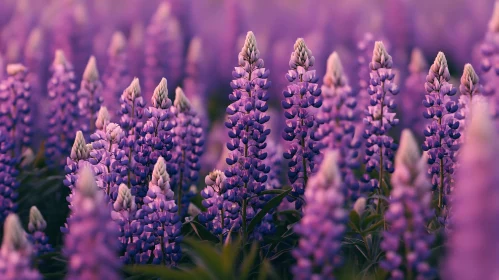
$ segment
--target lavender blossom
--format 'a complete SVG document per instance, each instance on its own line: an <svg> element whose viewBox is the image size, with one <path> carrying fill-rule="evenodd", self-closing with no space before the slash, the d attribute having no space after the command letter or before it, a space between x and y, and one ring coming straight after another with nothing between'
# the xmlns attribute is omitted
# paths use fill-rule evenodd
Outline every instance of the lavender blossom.
<svg viewBox="0 0 499 280"><path fill-rule="evenodd" d="M38 271L32 268L31 259L33 256L33 252L32 247L26 237L26 233L22 227L19 219L16 214L9 214L5 221L2 245L0 251L0 278L7 280L21 279L30 280L42 279L42 277Z"/></svg>
<svg viewBox="0 0 499 280"><path fill-rule="evenodd" d="M28 237L30 241L34 246L34 250L35 254L39 256L49 252L52 252L53 250L52 246L48 242L48 238L44 232L46 228L47 224L42 215L36 206L32 206L30 209L29 221L28 228L31 233Z"/></svg>
<svg viewBox="0 0 499 280"><path fill-rule="evenodd" d="M424 130L428 122L422 121L421 116L426 110L418 105L415 110L415 105L418 104L425 98L424 93L423 86L426 80L426 76L427 64L424 56L421 50L415 47L412 51L410 63L408 67L409 75L405 80L404 89L405 93L400 100L401 109L404 114L402 120L404 128L410 128L418 135Z"/></svg>
<svg viewBox="0 0 499 280"><path fill-rule="evenodd" d="M386 258L381 264L382 268L390 272L390 279L431 279L434 275L435 271L429 266L428 261L431 247L434 237L428 233L426 226L434 216L431 206L432 195L431 188L426 173L426 164L420 154L417 142L410 130L405 129L402 133L399 147L395 160L395 170L392 176L392 183L393 189L391 193L389 207L385 214L385 220L388 225L388 230L384 232L381 247L386 253Z"/></svg>
<svg viewBox="0 0 499 280"><path fill-rule="evenodd" d="M55 58L52 65L52 77L48 83L48 95L50 100L48 132L48 137L45 146L47 159L49 163L59 164L65 156L69 154L76 130L77 125L76 121L78 116L75 77L72 65L66 60L62 51L58 50L55 54Z"/></svg>
<svg viewBox="0 0 499 280"><path fill-rule="evenodd" d="M321 141L325 147L339 151L338 165L342 174L342 179L348 189L348 197L354 202L359 195L359 183L352 171L360 167L359 160L359 150L361 143L355 135L357 123L359 119L359 112L354 94L348 83L347 78L343 71L343 67L337 53L333 52L329 57L327 63L327 70L323 80L322 93L323 103L318 114L319 129L322 139Z"/></svg>
<svg viewBox="0 0 499 280"><path fill-rule="evenodd" d="M98 190L96 182L91 167L87 166L79 171L75 192L71 214L72 218L69 222L69 232L66 236L65 241L64 253L68 259L68 270L67 279L120 279L119 271L120 263L116 255L118 248L117 244L118 236L116 225L111 219L110 210L103 193Z"/></svg>
<svg viewBox="0 0 499 280"><path fill-rule="evenodd" d="M18 184L16 181L16 177L18 173L15 167L16 160L10 156L10 152L12 149L12 143L4 131L0 130L0 222L3 222L9 213L16 211L17 207L15 201L17 198L17 192Z"/></svg>
<svg viewBox="0 0 499 280"><path fill-rule="evenodd" d="M370 183L379 190L383 187L385 172L392 173L394 170L393 165L394 151L398 148L391 136L387 135L389 130L399 122L395 113L396 105L392 97L400 92L394 81L395 74L392 71L392 58L387 52L382 42L377 40L374 47L372 59L369 65L371 72L370 84L368 90L370 96L370 104L367 108L364 120L365 128L364 137L366 140L366 155L364 159L366 166L366 171L369 173L375 170L378 171L379 179L372 179Z"/></svg>
<svg viewBox="0 0 499 280"><path fill-rule="evenodd" d="M137 215L143 216L145 227L142 239L150 242L151 255L147 254L141 258L142 262L147 261L151 257L154 264L164 263L171 266L175 266L181 258L181 252L179 244L182 239L180 216L177 214L178 210L174 197L174 193L170 187L170 178L166 170L166 161L161 157L159 157L152 173L152 178L149 184L147 195L144 199L144 204Z"/></svg>
<svg viewBox="0 0 499 280"><path fill-rule="evenodd" d="M129 79L129 70L126 39L123 33L118 31L113 34L108 51L109 60L102 79L103 85L103 94L104 101L111 111L113 115L118 112L119 107L116 105L122 92L128 85Z"/></svg>
<svg viewBox="0 0 499 280"><path fill-rule="evenodd" d="M286 125L282 134L283 139L292 143L284 154L284 158L289 160L288 164L289 170L287 174L293 188L292 195L299 198L295 204L296 208L300 209L303 203L302 199L308 179L315 171L316 157L319 154L321 146L320 142L320 136L311 129L316 126L318 122L313 111L314 108L319 108L322 104L321 90L318 86L315 70L309 70L310 67L314 65L315 59L302 38L300 38L295 42L289 63L290 69L286 75L290 84L283 93L285 99L281 103L285 111Z"/></svg>
<svg viewBox="0 0 499 280"><path fill-rule="evenodd" d="M168 77L171 85L176 86L179 84L183 74L182 68L183 62L183 57L184 43L181 26L176 18L171 14L171 5L167 2L161 2L147 28L145 41L149 43L145 45L145 66L144 70L145 86L145 93L153 92L155 86L162 77Z"/></svg>
<svg viewBox="0 0 499 280"><path fill-rule="evenodd" d="M120 184L117 198L113 205L113 210L111 214L112 219L118 224L120 234L119 239L121 246L120 250L122 258L125 264L135 263L141 248L141 243L139 238L143 233L144 227L142 221L138 219L136 215L137 211L137 206L135 202L135 198L131 195L130 189L124 184Z"/></svg>
<svg viewBox="0 0 499 280"><path fill-rule="evenodd" d="M428 152L428 163L430 166L428 172L432 178L433 189L438 191L439 195L438 208L444 208L445 196L450 192L453 182L456 152L459 148L458 141L460 134L458 131L460 124L455 115L459 108L459 104L451 99L456 93L456 89L449 83L450 75L448 70L447 61L443 53L439 52L426 78L425 88L428 93L422 103L426 108L426 112L422 113L424 117L432 121L423 132L426 138L422 147L423 151Z"/></svg>
<svg viewBox="0 0 499 280"><path fill-rule="evenodd" d="M1 122L0 127L10 134L10 138L13 143L11 154L14 157L19 157L26 148L31 144L32 128L32 121L30 108L31 88L27 78L27 69L21 64L8 64L7 69L8 77L0 83L0 114Z"/></svg>
<svg viewBox="0 0 499 280"><path fill-rule="evenodd" d="M310 178L305 193L305 200L304 215L300 222L295 227L295 231L300 237L297 247L293 250L292 254L298 263L291 269L295 279L334 279L334 269L338 267L342 264L342 259L340 255L341 243L346 227L347 213L344 209L344 197L341 184L341 175L337 165L338 153L329 150L326 154L319 171Z"/></svg>
<svg viewBox="0 0 499 280"><path fill-rule="evenodd" d="M249 31L242 49L238 56L239 66L234 68L231 85L233 92L228 96L232 103L225 109L228 116L225 125L229 130L228 136L232 139L226 144L229 152L226 162L228 166L224 173L227 178L228 200L232 202L237 202L239 206L231 209L235 212L239 210L241 215L231 221L235 225L241 218L243 239L247 239L247 226L254 214L252 206L248 204L248 198L264 190L270 168L264 164L267 154L264 150L266 146L266 138L271 132L265 125L271 118L265 113L269 107L266 103L269 97L267 90L271 84L267 79L270 72L264 68L264 63L261 58L253 32ZM236 225L233 230L238 230Z"/></svg>
<svg viewBox="0 0 499 280"><path fill-rule="evenodd" d="M189 187L197 182L200 168L199 160L203 152L204 140L204 135L200 120L196 112L193 110L189 101L180 87L177 87L174 103L172 110L175 116L176 125L173 130L173 146L171 163L168 170L172 177L172 185L177 194L177 205L179 208L179 214L182 218L186 215L190 200L192 195L189 191Z"/></svg>
<svg viewBox="0 0 499 280"><path fill-rule="evenodd" d="M80 117L80 121L82 130L85 134L93 133L95 129L95 123L98 111L103 101L102 94L102 86L100 80L95 57L91 56L85 69L81 83L80 89L77 94Z"/></svg>
<svg viewBox="0 0 499 280"><path fill-rule="evenodd" d="M465 131L466 138L459 157L460 166L457 171L456 186L452 197L451 206L452 229L449 233L449 238L447 246L448 253L444 268L444 279L462 280L467 279L493 279L499 275L499 268L496 263L499 258L499 244L497 240L499 233L499 226L497 218L498 213L497 202L499 198L499 192L497 188L497 183L499 179L499 149L496 130L491 118L487 102L475 102L472 106L472 110L470 122Z"/></svg>

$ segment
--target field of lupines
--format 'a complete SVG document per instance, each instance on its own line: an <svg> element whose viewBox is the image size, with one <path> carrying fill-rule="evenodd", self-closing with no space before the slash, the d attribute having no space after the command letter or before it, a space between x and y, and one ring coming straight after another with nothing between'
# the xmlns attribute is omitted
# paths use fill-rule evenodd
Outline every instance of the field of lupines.
<svg viewBox="0 0 499 280"><path fill-rule="evenodd" d="M0 0L0 254L0 279L420 279L499 279L499 91L499 3L492 0L382 0L252 1L224 0L16 0Z"/></svg>

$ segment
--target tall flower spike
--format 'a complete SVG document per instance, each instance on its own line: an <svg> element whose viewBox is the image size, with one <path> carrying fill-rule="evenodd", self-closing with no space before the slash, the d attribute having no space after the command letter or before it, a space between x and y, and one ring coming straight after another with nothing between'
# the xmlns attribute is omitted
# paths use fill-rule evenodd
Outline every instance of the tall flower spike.
<svg viewBox="0 0 499 280"><path fill-rule="evenodd" d="M147 262L151 257L154 264L162 263L171 266L175 266L181 258L181 252L179 244L182 239L181 230L181 223L179 215L177 214L178 208L175 202L174 195L169 183L170 178L166 170L166 161L160 156L155 166L152 175L152 179L149 183L147 195L144 199L144 205L139 211L138 215L144 219L145 229L141 239L148 243L148 248L152 248L150 252L145 252L138 260L141 262Z"/></svg>
<svg viewBox="0 0 499 280"><path fill-rule="evenodd" d="M482 94L482 88L479 82L479 78L471 64L467 63L464 67L463 73L461 77L460 82L459 90L461 94L459 98L459 109L456 114L456 118L461 122L459 131L463 132L468 121L468 117L471 113L472 104L478 100L483 98Z"/></svg>
<svg viewBox="0 0 499 280"><path fill-rule="evenodd" d="M161 77L168 77L171 86L178 86L182 77L182 70L184 54L184 44L182 27L177 19L171 12L170 2L161 2L152 18L150 23L147 27L145 41L147 41L144 52L145 53L144 84L146 94L151 94Z"/></svg>
<svg viewBox="0 0 499 280"><path fill-rule="evenodd" d="M451 211L452 225L447 246L448 253L443 276L447 279L463 280L468 279L492 279L499 274L499 268L496 264L499 257L499 244L497 240L499 229L497 217L499 211L496 202L499 198L499 192L496 186L499 179L499 147L497 143L497 132L491 119L487 102L477 102L473 104L471 122L465 131L466 139L460 153L460 164L457 172L456 187L450 203L452 207Z"/></svg>
<svg viewBox="0 0 499 280"><path fill-rule="evenodd" d="M312 129L318 125L317 117L313 113L314 108L320 108L322 104L321 90L318 86L315 70L309 70L309 67L313 65L315 60L311 52L305 44L303 39L299 38L296 42L289 63L291 69L287 72L286 77L290 83L287 88L283 93L284 99L281 103L285 111L286 123L282 136L284 140L291 142L290 146L284 154L284 158L289 160L288 165L289 169L288 176L293 188L292 195L299 198L295 204L296 208L300 209L303 203L302 195L303 196L308 179L315 171L315 167L321 146L319 133L315 133Z"/></svg>
<svg viewBox="0 0 499 280"><path fill-rule="evenodd" d="M48 238L44 232L47 224L42 215L36 206L32 206L30 209L29 221L28 228L31 234L28 237L34 246L34 250L35 254L39 256L49 252L52 252L53 250L52 246L48 242Z"/></svg>
<svg viewBox="0 0 499 280"><path fill-rule="evenodd" d="M86 166L79 173L79 178L76 184L76 191L71 212L72 218L69 222L69 232L65 238L64 254L68 257L68 270L67 279L96 279L100 278L111 279L120 279L119 270L120 266L120 262L117 256L117 242L118 238L116 228L116 224L112 221L110 212L102 192L98 191L96 181L90 166Z"/></svg>
<svg viewBox="0 0 499 280"><path fill-rule="evenodd" d="M173 129L173 144L171 164L169 166L169 172L172 177L172 185L174 190L177 194L177 205L179 208L179 214L182 218L186 215L190 199L193 194L189 191L190 185L197 183L200 167L199 161L204 149L204 136L203 129L201 125L201 121L197 114L192 108L189 101L180 87L177 87L172 113L174 113L176 126Z"/></svg>
<svg viewBox="0 0 499 280"><path fill-rule="evenodd" d="M399 122L395 113L396 105L393 96L398 94L399 90L394 81L395 77L392 68L392 58L387 52L382 42L376 41L374 48L371 62L369 65L371 72L370 86L367 90L370 96L370 104L367 108L364 120L365 126L364 138L366 139L366 155L364 159L367 173L370 173L375 170L378 171L378 179L371 179L370 185L374 186L378 191L382 190L384 179L385 181L386 172L391 173L394 171L393 164L394 151L398 148L392 137L388 135L389 130Z"/></svg>
<svg viewBox="0 0 499 280"><path fill-rule="evenodd" d="M207 77L208 69L208 65L205 60L201 38L195 36L191 41L187 53L185 71L185 77L183 81L183 87L186 95L192 102L195 109L203 122L203 127L206 128L208 124L207 121L207 111L206 107L207 97L207 85L210 81Z"/></svg>
<svg viewBox="0 0 499 280"><path fill-rule="evenodd" d="M3 242L0 251L0 278L5 279L22 279L31 280L42 279L42 277L38 271L32 268L31 260L33 256L33 251L31 245L27 239L25 231L22 227L19 219L16 214L10 214L5 221L4 226Z"/></svg>
<svg viewBox="0 0 499 280"><path fill-rule="evenodd" d="M390 272L391 279L405 279L411 277L426 279L434 278L435 271L428 265L428 259L431 254L430 250L434 237L428 233L426 226L432 219L434 215L431 206L432 195L430 185L426 175L426 164L420 154L417 142L410 130L405 129L402 133L399 147L395 159L395 170L392 176L392 183L393 189L390 196L390 204L388 209L385 213L385 220L389 226L388 230L384 232L381 247L386 253L386 259L380 264L384 269Z"/></svg>
<svg viewBox="0 0 499 280"><path fill-rule="evenodd" d="M48 138L45 146L47 159L50 164L59 164L64 162L63 160L70 152L71 146L73 142L76 131L78 115L77 105L78 101L76 93L77 88L75 82L76 79L73 67L66 59L63 52L57 49L51 69L52 73L52 77L48 83L48 94L50 101L48 131Z"/></svg>
<svg viewBox="0 0 499 280"><path fill-rule="evenodd" d="M0 127L4 129L9 134L13 144L11 154L14 157L19 158L24 150L31 144L32 128L32 121L30 104L31 92L31 87L27 78L28 72L24 65L20 64L8 64L6 69L8 77L0 83L0 118L1 122Z"/></svg>
<svg viewBox="0 0 499 280"><path fill-rule="evenodd" d="M126 39L123 33L118 31L113 34L108 51L108 60L107 67L104 72L102 82L103 86L102 91L104 102L109 108L110 111L113 115L117 113L119 109L117 105L123 89L127 87L130 79L129 72L129 66L127 52Z"/></svg>
<svg viewBox="0 0 499 280"><path fill-rule="evenodd" d="M404 91L408 92L401 97L401 108L404 113L402 119L403 127L413 129L411 130L419 136L428 124L428 121L423 121L421 118L426 109L422 106L418 106L417 109L413 109L415 104L420 104L425 97L424 85L426 81L426 76L428 67L424 56L421 50L415 47L412 51L410 63L408 67L409 75L407 78L406 77Z"/></svg>
<svg viewBox="0 0 499 280"><path fill-rule="evenodd" d="M15 202L17 198L17 192L18 184L16 178L18 172L15 166L17 161L10 156L12 147L12 143L5 132L2 130L0 130L0 223L4 221L8 214L17 210L17 206Z"/></svg>
<svg viewBox="0 0 499 280"><path fill-rule="evenodd" d="M356 135L356 129L355 128L359 121L360 113L357 107L356 99L352 89L349 85L339 57L337 53L333 52L329 57L327 61L327 70L323 79L324 83L321 89L322 91L323 103L317 116L319 125L318 132L321 136L321 141L324 146L330 149L334 149L339 151L338 165L341 171L343 181L348 189L348 197L354 202L359 195L359 183L352 171L360 167L359 150L361 143Z"/></svg>
<svg viewBox="0 0 499 280"><path fill-rule="evenodd" d="M95 123L99 109L103 101L102 94L102 86L100 80L95 57L91 56L84 71L81 83L80 89L77 95L78 99L78 104L80 116L80 121L82 129L85 133L87 135L94 132L95 128Z"/></svg>
<svg viewBox="0 0 499 280"><path fill-rule="evenodd" d="M346 227L347 213L344 209L344 197L341 185L341 176L337 164L338 153L334 151L327 151L319 171L310 178L305 194L306 205L304 207L304 216L295 227L295 231L300 237L297 247L293 250L292 254L297 261L296 265L292 269L295 279L331 279L333 274L333 270L341 265L342 261L340 255L341 243Z"/></svg>
<svg viewBox="0 0 499 280"><path fill-rule="evenodd" d="M202 205L208 210L199 214L199 221L205 225L212 233L220 237L221 241L223 242L225 234L230 230L231 212L230 212L233 202L227 201L227 191L225 174L219 170L214 170L205 177L206 186L200 193L203 198ZM240 213L236 213L237 216ZM237 204L235 204L236 208Z"/></svg>
<svg viewBox="0 0 499 280"><path fill-rule="evenodd" d="M97 118L95 124L96 129L99 130L103 131L107 125L109 122L110 124L110 115L107 109L107 107L103 106L101 106L97 115Z"/></svg>
<svg viewBox="0 0 499 280"><path fill-rule="evenodd" d="M228 166L224 173L227 178L228 198L229 202L235 202L233 212L241 215L234 214L231 218L231 229L236 232L242 228L243 239L247 239L247 225L258 210L248 203L248 198L263 192L269 169L264 163L267 154L264 150L266 146L266 139L270 132L266 125L270 118L266 113L268 107L266 103L269 98L267 91L271 84L267 79L270 72L264 68L264 63L259 52L254 34L250 30L247 34L244 45L238 56L239 66L232 71L233 79L230 85L233 91L229 96L231 103L226 109L227 117L225 125L229 130L228 134L230 141L226 144L229 152L226 162Z"/></svg>
<svg viewBox="0 0 499 280"><path fill-rule="evenodd" d="M428 153L428 161L429 167L428 172L431 176L431 180L434 191L438 191L439 195L439 200L438 204L439 208L443 208L445 204L445 196L449 194L454 181L455 154L459 147L458 140L461 136L458 131L460 124L456 117L456 113L459 108L459 104L452 99L457 90L449 83L450 77L446 58L443 52L439 52L427 75L426 80L425 87L427 94L423 100L423 104L427 111L422 115L431 122L423 132L426 138L422 147L423 151ZM441 217L441 221L445 221L445 217Z"/></svg>

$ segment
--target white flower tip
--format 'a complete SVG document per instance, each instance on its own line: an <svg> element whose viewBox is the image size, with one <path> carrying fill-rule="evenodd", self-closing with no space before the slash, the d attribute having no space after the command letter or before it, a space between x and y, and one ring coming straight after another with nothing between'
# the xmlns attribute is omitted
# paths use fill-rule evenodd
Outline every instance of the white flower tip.
<svg viewBox="0 0 499 280"><path fill-rule="evenodd" d="M98 113L96 121L96 128L102 130L110 121L110 115L106 107L105 106L101 106Z"/></svg>
<svg viewBox="0 0 499 280"><path fill-rule="evenodd" d="M99 78L99 74L97 66L96 59L93 55L89 59L83 74L83 79L88 81L93 82L97 81Z"/></svg>
<svg viewBox="0 0 499 280"><path fill-rule="evenodd" d="M65 57L64 52L60 49L59 49L55 51L55 59L54 57L53 65L60 65L65 66L67 63L67 61Z"/></svg>
<svg viewBox="0 0 499 280"><path fill-rule="evenodd" d="M134 211L138 208L137 207L135 203L135 198L131 193L130 189L126 185L122 183L119 187L118 192L118 196L116 200L113 205L115 211L120 211L118 210L125 209L130 211Z"/></svg>
<svg viewBox="0 0 499 280"><path fill-rule="evenodd" d="M35 161L36 156L31 148L26 148L22 153L21 157L22 159L21 164L20 162L21 167L25 167L29 165Z"/></svg>
<svg viewBox="0 0 499 280"><path fill-rule="evenodd" d="M194 63L200 61L201 58L202 44L201 38L197 37L194 37L191 41L188 50L187 57L187 61Z"/></svg>
<svg viewBox="0 0 499 280"><path fill-rule="evenodd" d="M327 75L329 75L332 79L333 77L333 81L337 81L341 80L344 75L343 65L342 64L341 60L337 52L335 51L328 57L327 64Z"/></svg>
<svg viewBox="0 0 499 280"><path fill-rule="evenodd" d="M97 184L91 167L87 165L80 170L78 175L79 175L76 183L76 187L79 192L83 195L87 197L94 197L97 192Z"/></svg>
<svg viewBox="0 0 499 280"><path fill-rule="evenodd" d="M169 182L170 178L169 175L166 170L166 163L163 157L159 157L155 165L154 164L153 172L152 176L155 181L157 182L161 180L163 182Z"/></svg>
<svg viewBox="0 0 499 280"><path fill-rule="evenodd" d="M421 156L417 142L412 132L408 129L403 129L400 140L400 144L395 157L395 170L399 165L404 166L416 166L420 160Z"/></svg>
<svg viewBox="0 0 499 280"><path fill-rule="evenodd" d="M110 56L113 56L118 54L124 51L126 47L126 39L124 35L121 31L117 31L113 33L111 41L108 52Z"/></svg>
<svg viewBox="0 0 499 280"><path fill-rule="evenodd" d="M160 82L155 89L151 100L154 107L159 108L163 105L168 96L167 79L163 77Z"/></svg>
<svg viewBox="0 0 499 280"><path fill-rule="evenodd" d="M21 224L19 217L15 213L10 213L7 217L4 223L4 233L3 240L2 249L21 250L25 249L25 248L29 247L29 243L26 237L26 234Z"/></svg>
<svg viewBox="0 0 499 280"><path fill-rule="evenodd" d="M334 150L328 150L325 154L324 159L321 165L320 169L318 173L322 174L322 176L325 176L326 180L330 182L333 182L334 186L338 187L341 183L341 175L338 166L338 157L339 159L338 151Z"/></svg>
<svg viewBox="0 0 499 280"><path fill-rule="evenodd" d="M197 216L201 213L201 210L196 206L192 203L190 203L188 207L188 215L192 217L193 218Z"/></svg>
<svg viewBox="0 0 499 280"><path fill-rule="evenodd" d="M26 71L26 67L22 64L18 63L14 64L8 64L6 68L7 74L12 76L17 74L21 72L25 72Z"/></svg>
<svg viewBox="0 0 499 280"><path fill-rule="evenodd" d="M181 112L190 110L191 106L189 99L185 96L184 92L181 87L177 87L175 93L175 95L174 106L178 108Z"/></svg>
<svg viewBox="0 0 499 280"><path fill-rule="evenodd" d="M461 83L464 84L468 84L477 85L479 82L479 78L471 64L467 63L464 67L463 74L461 78Z"/></svg>
<svg viewBox="0 0 499 280"><path fill-rule="evenodd" d="M365 197L359 197L355 202L353 207L354 211L358 213L359 216L361 216L365 210L367 201Z"/></svg>
<svg viewBox="0 0 499 280"><path fill-rule="evenodd" d="M162 20L167 18L170 16L171 12L171 6L169 2L164 1L162 2L161 2L156 11L154 15L154 18L158 20Z"/></svg>
<svg viewBox="0 0 499 280"><path fill-rule="evenodd" d="M75 140L71 150L70 158L74 160L83 160L88 158L89 154L84 137L82 131L78 131L76 134Z"/></svg>
<svg viewBox="0 0 499 280"><path fill-rule="evenodd" d="M434 62L435 65L439 66L439 68L447 68L448 66L447 60L445 55L441 50L437 55Z"/></svg>
<svg viewBox="0 0 499 280"><path fill-rule="evenodd" d="M290 63L291 68L296 69L296 66L300 66L305 67L307 70L309 66L313 66L315 62L315 59L311 51L306 44L303 38L298 38L295 42L294 46L294 50L292 54L291 55L291 59Z"/></svg>
<svg viewBox="0 0 499 280"><path fill-rule="evenodd" d="M389 60L391 57L388 53L382 41L376 41L374 46L373 53L372 61L375 62L383 63Z"/></svg>
<svg viewBox="0 0 499 280"><path fill-rule="evenodd" d="M130 85L124 90L123 95L129 100L133 100L141 96L141 89L139 80L136 76L132 81Z"/></svg>
<svg viewBox="0 0 499 280"><path fill-rule="evenodd" d="M494 7L491 19L490 20L488 26L490 32L498 32L499 30L499 1L495 1Z"/></svg>
<svg viewBox="0 0 499 280"><path fill-rule="evenodd" d="M244 44L239 55L240 59L246 60L251 63L252 63L256 62L259 58L259 51L257 45L256 37L252 31L248 31L245 39ZM241 65L242 61L240 61Z"/></svg>
<svg viewBox="0 0 499 280"><path fill-rule="evenodd" d="M41 28L40 27L36 27L30 32L25 48L25 55L29 57L34 55L35 51L36 52L40 49L43 42L43 32Z"/></svg>
<svg viewBox="0 0 499 280"><path fill-rule="evenodd" d="M46 222L43 216L36 206L32 206L30 209L29 220L29 224L28 226L30 231L37 231L35 230L43 231L46 227Z"/></svg>
<svg viewBox="0 0 499 280"><path fill-rule="evenodd" d="M411 58L409 66L409 71L412 73L420 73L425 72L427 67L428 67L423 52L418 48L414 48L411 54Z"/></svg>
<svg viewBox="0 0 499 280"><path fill-rule="evenodd" d="M124 135L124 133L122 129L118 124L110 122L105 126L106 130L106 134L110 141L114 143L119 143L122 138Z"/></svg>

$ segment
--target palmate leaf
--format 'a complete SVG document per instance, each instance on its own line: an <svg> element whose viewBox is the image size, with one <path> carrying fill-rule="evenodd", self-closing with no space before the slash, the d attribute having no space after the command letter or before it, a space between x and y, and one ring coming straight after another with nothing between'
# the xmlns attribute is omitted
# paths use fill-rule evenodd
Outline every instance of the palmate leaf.
<svg viewBox="0 0 499 280"><path fill-rule="evenodd" d="M260 223L267 213L268 213L273 209L277 207L282 201L291 191L293 189L288 189L286 190L285 190L280 194L273 198L265 204L263 208L259 211L251 221L249 224L247 231L250 233L254 230L256 226Z"/></svg>

